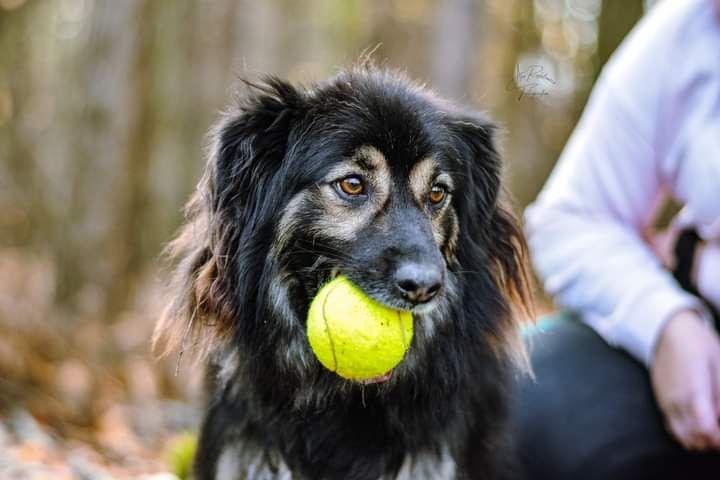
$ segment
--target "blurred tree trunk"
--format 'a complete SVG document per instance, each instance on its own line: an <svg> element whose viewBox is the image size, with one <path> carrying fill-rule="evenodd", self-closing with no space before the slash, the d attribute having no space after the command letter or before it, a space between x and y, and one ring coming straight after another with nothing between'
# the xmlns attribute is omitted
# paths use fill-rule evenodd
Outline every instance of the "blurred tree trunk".
<svg viewBox="0 0 720 480"><path fill-rule="evenodd" d="M601 70L612 54L632 28L642 16L644 4L643 0L629 0L622 2L606 0L602 2L601 12L598 21L598 36L597 59L598 63L597 74L598 76Z"/></svg>
<svg viewBox="0 0 720 480"><path fill-rule="evenodd" d="M431 20L433 16L432 2L417 0L374 0L370 5L371 11L369 17L370 28L367 37L367 48L376 48L375 58L380 64L398 68L407 72L412 78L423 79L429 79L431 56L427 53L432 50L430 44L433 40Z"/></svg>
<svg viewBox="0 0 720 480"><path fill-rule="evenodd" d="M26 112L23 107L33 90L33 80L32 63L33 55L32 42L18 42L35 14L44 14L43 9L34 3L28 7L11 12L0 11L0 58L3 64L0 73L0 246L27 247L38 249L43 234L37 228L47 223L49 214L46 210L44 202L39 202L36 196L43 191L36 167L35 152L33 148L32 132L28 132L22 120Z"/></svg>
<svg viewBox="0 0 720 480"><path fill-rule="evenodd" d="M529 187L534 179L538 161L544 155L537 155L543 146L539 133L540 122L535 118L538 99L529 97L519 99L516 92L507 88L515 85L516 67L521 56L525 53L537 52L540 48L540 37L535 24L535 12L533 3L522 0L515 0L502 4L508 11L504 14L511 20L504 36L502 63L497 66L504 74L501 81L503 104L499 107L504 116L504 126L514 133L515 142L507 146L507 166L510 188L514 193L519 207L524 207L533 199L537 191ZM537 185L531 186L540 189Z"/></svg>
<svg viewBox="0 0 720 480"><path fill-rule="evenodd" d="M153 237L150 196L152 187L149 177L149 171L156 124L155 114L154 75L153 67L157 64L153 47L155 35L153 28L156 23L157 3L153 0L139 0L133 12L135 19L128 24L135 28L134 35L136 39L131 56L132 60L128 65L126 98L128 117L126 143L122 150L122 157L118 166L120 170L114 189L115 217L108 242L110 255L113 259L111 270L111 280L106 307L109 312L116 312L125 307L133 295L134 288L139 281L145 261L149 255L148 245ZM113 10L117 9L117 2L112 2L112 6L105 4Z"/></svg>
<svg viewBox="0 0 720 480"><path fill-rule="evenodd" d="M71 189L65 215L58 218L59 250L55 255L58 260L58 300L71 303L85 286L106 292L98 307L106 312L118 309L127 300L132 276L138 271L142 237L149 227L143 222L147 186L146 181L149 158L149 143L152 139L150 84L148 79L149 43L153 39L148 27L152 21L152 0L131 0L116 2L104 1L94 3L89 18L90 37L72 57L74 75L69 79L62 79L78 89L63 102L65 115L76 122L67 125L62 140L67 150L69 177Z"/></svg>
<svg viewBox="0 0 720 480"><path fill-rule="evenodd" d="M442 95L457 99L470 93L479 50L476 47L478 43L476 32L478 22L486 17L478 15L483 2L472 0L444 0L439 3L435 17L434 34L432 53L432 79L433 87Z"/></svg>

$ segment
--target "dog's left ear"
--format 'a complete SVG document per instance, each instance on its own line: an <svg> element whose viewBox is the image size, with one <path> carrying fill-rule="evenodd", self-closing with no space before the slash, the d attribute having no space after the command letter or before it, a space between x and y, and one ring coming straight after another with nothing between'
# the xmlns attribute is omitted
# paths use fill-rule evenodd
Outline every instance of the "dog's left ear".
<svg viewBox="0 0 720 480"><path fill-rule="evenodd" d="M488 215L492 212L497 199L501 180L501 163L495 140L497 126L484 115L480 113L463 113L451 117L449 127L457 153L463 158L466 171L462 172L469 186L464 193L469 211L476 210L472 213L475 218L466 219L472 224L478 221L486 220Z"/></svg>
<svg viewBox="0 0 720 480"><path fill-rule="evenodd" d="M453 117L449 125L458 154L463 157L466 170L463 174L466 180L460 224L467 229L465 237L477 245L481 245L495 283L502 291L513 312L510 323L515 324L520 316L532 316L531 278L529 271L527 245L521 224L512 210L501 186L502 168L501 159L495 141L497 126L481 113L465 113ZM524 357L524 349L520 345L512 347L517 357ZM525 363L525 358L519 358L521 364Z"/></svg>

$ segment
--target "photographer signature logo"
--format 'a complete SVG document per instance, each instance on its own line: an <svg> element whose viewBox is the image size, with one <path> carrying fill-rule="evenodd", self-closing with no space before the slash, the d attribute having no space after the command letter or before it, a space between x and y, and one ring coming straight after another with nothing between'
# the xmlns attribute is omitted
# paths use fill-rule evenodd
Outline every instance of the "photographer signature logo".
<svg viewBox="0 0 720 480"><path fill-rule="evenodd" d="M514 77L506 84L506 91L511 92L518 92L518 101L525 97L536 97L549 95L548 89L555 85L556 81L552 77L545 69L543 65L534 64L522 68L518 65L516 65Z"/></svg>

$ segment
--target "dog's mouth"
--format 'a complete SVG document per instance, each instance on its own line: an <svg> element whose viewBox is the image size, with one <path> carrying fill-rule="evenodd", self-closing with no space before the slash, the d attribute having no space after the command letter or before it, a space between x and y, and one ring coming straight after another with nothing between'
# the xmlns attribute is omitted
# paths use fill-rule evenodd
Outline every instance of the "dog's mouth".
<svg viewBox="0 0 720 480"><path fill-rule="evenodd" d="M369 291L361 287L364 293L370 298L381 305L392 309L409 311L415 314L426 314L437 308L441 295L438 295L428 302L416 304L395 298L388 294ZM325 281L331 281L343 274L340 268L334 267Z"/></svg>
<svg viewBox="0 0 720 480"><path fill-rule="evenodd" d="M381 384L389 381L392 377L394 369L392 369L381 375L367 379L360 380L356 380L356 382L362 385L368 385ZM339 268L333 268L330 273L330 280L332 280L339 276L341 272ZM388 306L395 308L394 306L385 304Z"/></svg>
<svg viewBox="0 0 720 480"><path fill-rule="evenodd" d="M386 382L390 380L394 369L391 370L380 376L372 378L359 381L362 385L380 384Z"/></svg>

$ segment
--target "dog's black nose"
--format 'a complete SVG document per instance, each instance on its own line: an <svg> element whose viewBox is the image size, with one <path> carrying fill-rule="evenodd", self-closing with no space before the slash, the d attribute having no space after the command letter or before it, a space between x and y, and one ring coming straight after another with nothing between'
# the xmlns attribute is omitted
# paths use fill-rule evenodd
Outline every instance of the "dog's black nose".
<svg viewBox="0 0 720 480"><path fill-rule="evenodd" d="M433 298L439 290L442 284L442 271L436 267L425 264L408 262L400 265L397 269L394 276L396 284L402 295L408 300L414 303L423 303L427 302Z"/></svg>

